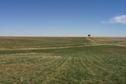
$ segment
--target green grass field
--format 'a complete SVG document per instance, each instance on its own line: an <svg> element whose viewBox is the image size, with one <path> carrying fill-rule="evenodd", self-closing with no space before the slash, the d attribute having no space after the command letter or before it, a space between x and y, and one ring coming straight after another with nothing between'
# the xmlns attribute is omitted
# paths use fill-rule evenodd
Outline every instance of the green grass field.
<svg viewBox="0 0 126 84"><path fill-rule="evenodd" d="M126 84L126 38L97 38L75 37L0 37L0 84Z"/></svg>

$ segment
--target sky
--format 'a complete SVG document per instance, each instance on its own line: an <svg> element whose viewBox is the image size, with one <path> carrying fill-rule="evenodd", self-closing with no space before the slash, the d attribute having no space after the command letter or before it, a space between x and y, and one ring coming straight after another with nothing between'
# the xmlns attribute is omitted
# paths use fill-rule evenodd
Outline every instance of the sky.
<svg viewBox="0 0 126 84"><path fill-rule="evenodd" d="M0 36L87 36L87 34L91 34L93 36L126 36L126 0L0 0Z"/></svg>

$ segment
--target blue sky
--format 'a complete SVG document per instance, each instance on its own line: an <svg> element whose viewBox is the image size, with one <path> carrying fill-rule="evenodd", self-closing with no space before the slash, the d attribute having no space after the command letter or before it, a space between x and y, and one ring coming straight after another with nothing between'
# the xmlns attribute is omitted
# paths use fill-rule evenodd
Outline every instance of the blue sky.
<svg viewBox="0 0 126 84"><path fill-rule="evenodd" d="M87 34L91 34L94 36L126 36L126 0L0 0L0 35L11 36L21 35L26 36L24 35L33 36L86 36Z"/></svg>

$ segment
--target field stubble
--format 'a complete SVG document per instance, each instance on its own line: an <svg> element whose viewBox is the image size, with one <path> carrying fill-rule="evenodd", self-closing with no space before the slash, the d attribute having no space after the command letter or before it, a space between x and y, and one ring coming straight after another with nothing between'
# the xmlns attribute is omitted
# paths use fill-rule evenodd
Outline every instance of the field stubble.
<svg viewBox="0 0 126 84"><path fill-rule="evenodd" d="M92 41L96 41L97 39L94 38L90 40L86 38L76 38L78 37L72 38L29 38L31 37L20 38L14 37L16 38L0 38L0 84L126 84L126 47L116 46L114 41L114 44L115 45L106 45L110 43L109 42L108 39L105 45L98 45L98 41L97 40L97 45L94 45ZM57 47L55 48L46 48L48 47ZM118 39L119 46L121 42L120 43ZM22 48L26 48L23 51ZM111 40L110 37L109 40ZM72 47L67 47L70 46ZM28 49L31 48L33 49ZM40 49L43 48L45 49Z"/></svg>

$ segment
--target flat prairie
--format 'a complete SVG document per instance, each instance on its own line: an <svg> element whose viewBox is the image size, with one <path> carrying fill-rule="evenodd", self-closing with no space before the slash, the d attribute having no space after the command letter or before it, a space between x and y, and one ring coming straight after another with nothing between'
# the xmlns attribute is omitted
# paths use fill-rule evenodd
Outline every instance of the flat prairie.
<svg viewBox="0 0 126 84"><path fill-rule="evenodd" d="M0 84L126 84L126 38L119 38L95 37L0 37Z"/></svg>

